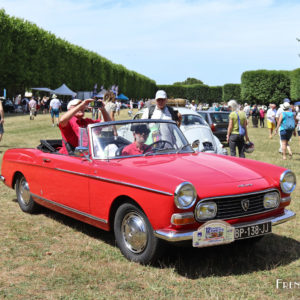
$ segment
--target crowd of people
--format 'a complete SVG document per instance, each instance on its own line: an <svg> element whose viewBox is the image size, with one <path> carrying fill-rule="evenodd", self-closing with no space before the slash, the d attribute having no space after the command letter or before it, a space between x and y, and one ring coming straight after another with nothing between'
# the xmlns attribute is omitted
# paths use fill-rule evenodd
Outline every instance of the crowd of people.
<svg viewBox="0 0 300 300"><path fill-rule="evenodd" d="M279 151L282 155L283 159L287 159L287 153L292 158L292 151L289 144L292 135L298 133L300 146L300 115L299 106L293 106L290 102L290 100L286 98L277 110L276 104L271 103L268 108L263 105L253 105L252 107L246 103L240 106L235 100L231 100L227 103L214 103L211 109L215 111L231 111L229 115L229 122L227 130L227 141L230 151L230 155L236 156L238 150L238 157L245 157L246 148L253 147L248 135L248 129L250 117L252 118L252 126L264 128L265 124L264 120L267 119L267 127L269 131L269 138L272 139L278 133L280 137L280 146ZM63 146L61 150L65 154L75 150L78 142L78 128L85 127L89 124L104 121L114 121L116 116L120 114L121 104L112 91L108 91L104 96L103 101L97 98L84 100L76 99L71 100L67 106L67 112L60 118L62 103L54 93L51 98L44 96L43 98L25 97L22 100L21 95L16 96L15 103L16 107L21 105L24 113L29 113L30 120L34 120L38 112L45 114L49 112L51 116L52 126L58 125L62 134ZM167 105L167 95L165 91L159 89L155 96L155 104L150 106L149 101L145 103L143 100L139 100L137 108L141 109L147 104L147 108L143 111L142 119L167 119L174 120L180 127L181 119L181 115L170 106ZM198 110L207 109L206 104L200 103L196 104L194 99L186 106L194 111ZM2 105L0 100L0 142L4 131L3 125L4 121L4 113ZM134 151L138 151L142 133L137 131L135 135L137 142L137 147L133 147ZM92 119L84 118L84 114L86 110L92 111ZM133 111L133 100L129 101L129 111Z"/></svg>
<svg viewBox="0 0 300 300"><path fill-rule="evenodd" d="M290 105L290 99L285 98L277 110L276 104L270 103L268 109L264 106L253 105L251 108L246 102L244 106L239 106L235 100L231 100L228 102L228 106L232 111L229 116L229 123L227 135L227 141L229 145L231 155L236 156L236 148L238 148L240 157L245 157L244 152L247 147L246 142L250 143L247 128L249 124L250 115L252 118L252 123L253 127L258 127L258 119L260 122L260 128L264 127L265 114L267 118L267 126L269 130L269 138L272 139L274 135L279 134L279 138L280 146L279 151L282 155L283 160L287 160L287 153L292 159L292 151L289 142L293 134L295 137L298 132L299 142L300 146L300 115L299 106ZM243 133L241 133L241 128L245 129Z"/></svg>

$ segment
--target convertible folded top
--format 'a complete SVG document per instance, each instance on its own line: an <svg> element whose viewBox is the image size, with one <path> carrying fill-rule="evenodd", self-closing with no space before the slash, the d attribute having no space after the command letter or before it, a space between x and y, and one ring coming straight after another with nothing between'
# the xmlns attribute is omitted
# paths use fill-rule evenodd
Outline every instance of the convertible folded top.
<svg viewBox="0 0 300 300"><path fill-rule="evenodd" d="M40 140L40 144L36 148L44 152L51 153L55 153L59 151L62 146L62 140Z"/></svg>

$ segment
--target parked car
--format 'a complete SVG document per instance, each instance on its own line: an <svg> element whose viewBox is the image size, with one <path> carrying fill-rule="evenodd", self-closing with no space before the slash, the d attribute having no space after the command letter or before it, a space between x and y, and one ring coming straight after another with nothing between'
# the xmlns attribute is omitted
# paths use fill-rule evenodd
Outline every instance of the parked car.
<svg viewBox="0 0 300 300"><path fill-rule="evenodd" d="M197 139L199 144L194 144L195 146L197 145L197 150L201 152L205 152L221 154L227 155L227 151L219 140L212 132L209 126L202 116L201 116L196 112L190 109L182 107L173 108L178 111L182 116L182 122L180 128L184 134L191 146ZM134 117L134 119L140 119L145 109L141 109Z"/></svg>
<svg viewBox="0 0 300 300"><path fill-rule="evenodd" d="M1 99L0 101L2 101L2 104L4 112L14 112L15 110L15 108L13 102L9 99Z"/></svg>
<svg viewBox="0 0 300 300"><path fill-rule="evenodd" d="M61 109L63 112L67 111L67 109L68 101L61 101Z"/></svg>
<svg viewBox="0 0 300 300"><path fill-rule="evenodd" d="M15 189L19 206L25 213L33 213L43 206L108 231L113 231L118 246L125 257L130 260L142 263L149 263L155 261L163 249L163 240L172 243L187 241L195 247L203 247L226 244L243 239L254 239L272 232L272 227L293 218L296 214L285 208L291 203L291 195L296 185L296 177L290 170L277 166L252 160L200 152L194 152L182 132L173 121L161 120L130 120L126 121L105 122L89 125L87 130L81 129L80 144L75 150L74 155L63 155L57 152L61 145L61 140L43 140L37 148L8 149L4 154L0 178L7 186ZM140 154L124 155L124 148L136 140L137 125L146 129L141 135L146 143ZM45 184L45 178L53 178Z"/></svg>
<svg viewBox="0 0 300 300"><path fill-rule="evenodd" d="M227 130L229 122L229 116L230 112L222 111L213 111L207 110L209 111L197 111L198 114L202 116L209 125L214 135L218 137L221 142L225 142L226 140Z"/></svg>

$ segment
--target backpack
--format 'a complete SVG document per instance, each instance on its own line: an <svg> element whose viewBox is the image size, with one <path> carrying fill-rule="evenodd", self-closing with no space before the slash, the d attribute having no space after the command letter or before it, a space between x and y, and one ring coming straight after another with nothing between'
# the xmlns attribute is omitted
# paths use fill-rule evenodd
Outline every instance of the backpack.
<svg viewBox="0 0 300 300"><path fill-rule="evenodd" d="M173 121L177 121L179 120L178 116L178 112L173 109L172 107L168 106L166 106L168 109L171 115ZM152 116L156 106L155 105L151 105L149 108L148 115L148 119L151 119Z"/></svg>
<svg viewBox="0 0 300 300"><path fill-rule="evenodd" d="M295 126L295 123L294 116L291 112L290 114L285 112L283 112L283 117L285 117L282 123L282 128L285 130L294 130Z"/></svg>

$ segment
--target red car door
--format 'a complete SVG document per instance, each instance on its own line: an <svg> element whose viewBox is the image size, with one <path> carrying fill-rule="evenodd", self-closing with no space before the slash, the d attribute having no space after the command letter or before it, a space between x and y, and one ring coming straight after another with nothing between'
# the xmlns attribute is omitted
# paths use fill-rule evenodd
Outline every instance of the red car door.
<svg viewBox="0 0 300 300"><path fill-rule="evenodd" d="M43 153L41 156L41 163L42 167L40 171L41 191L41 196L47 201L53 202L81 211L88 213L90 211L89 190L89 178L91 167L91 162L83 158L79 157L47 153Z"/></svg>

